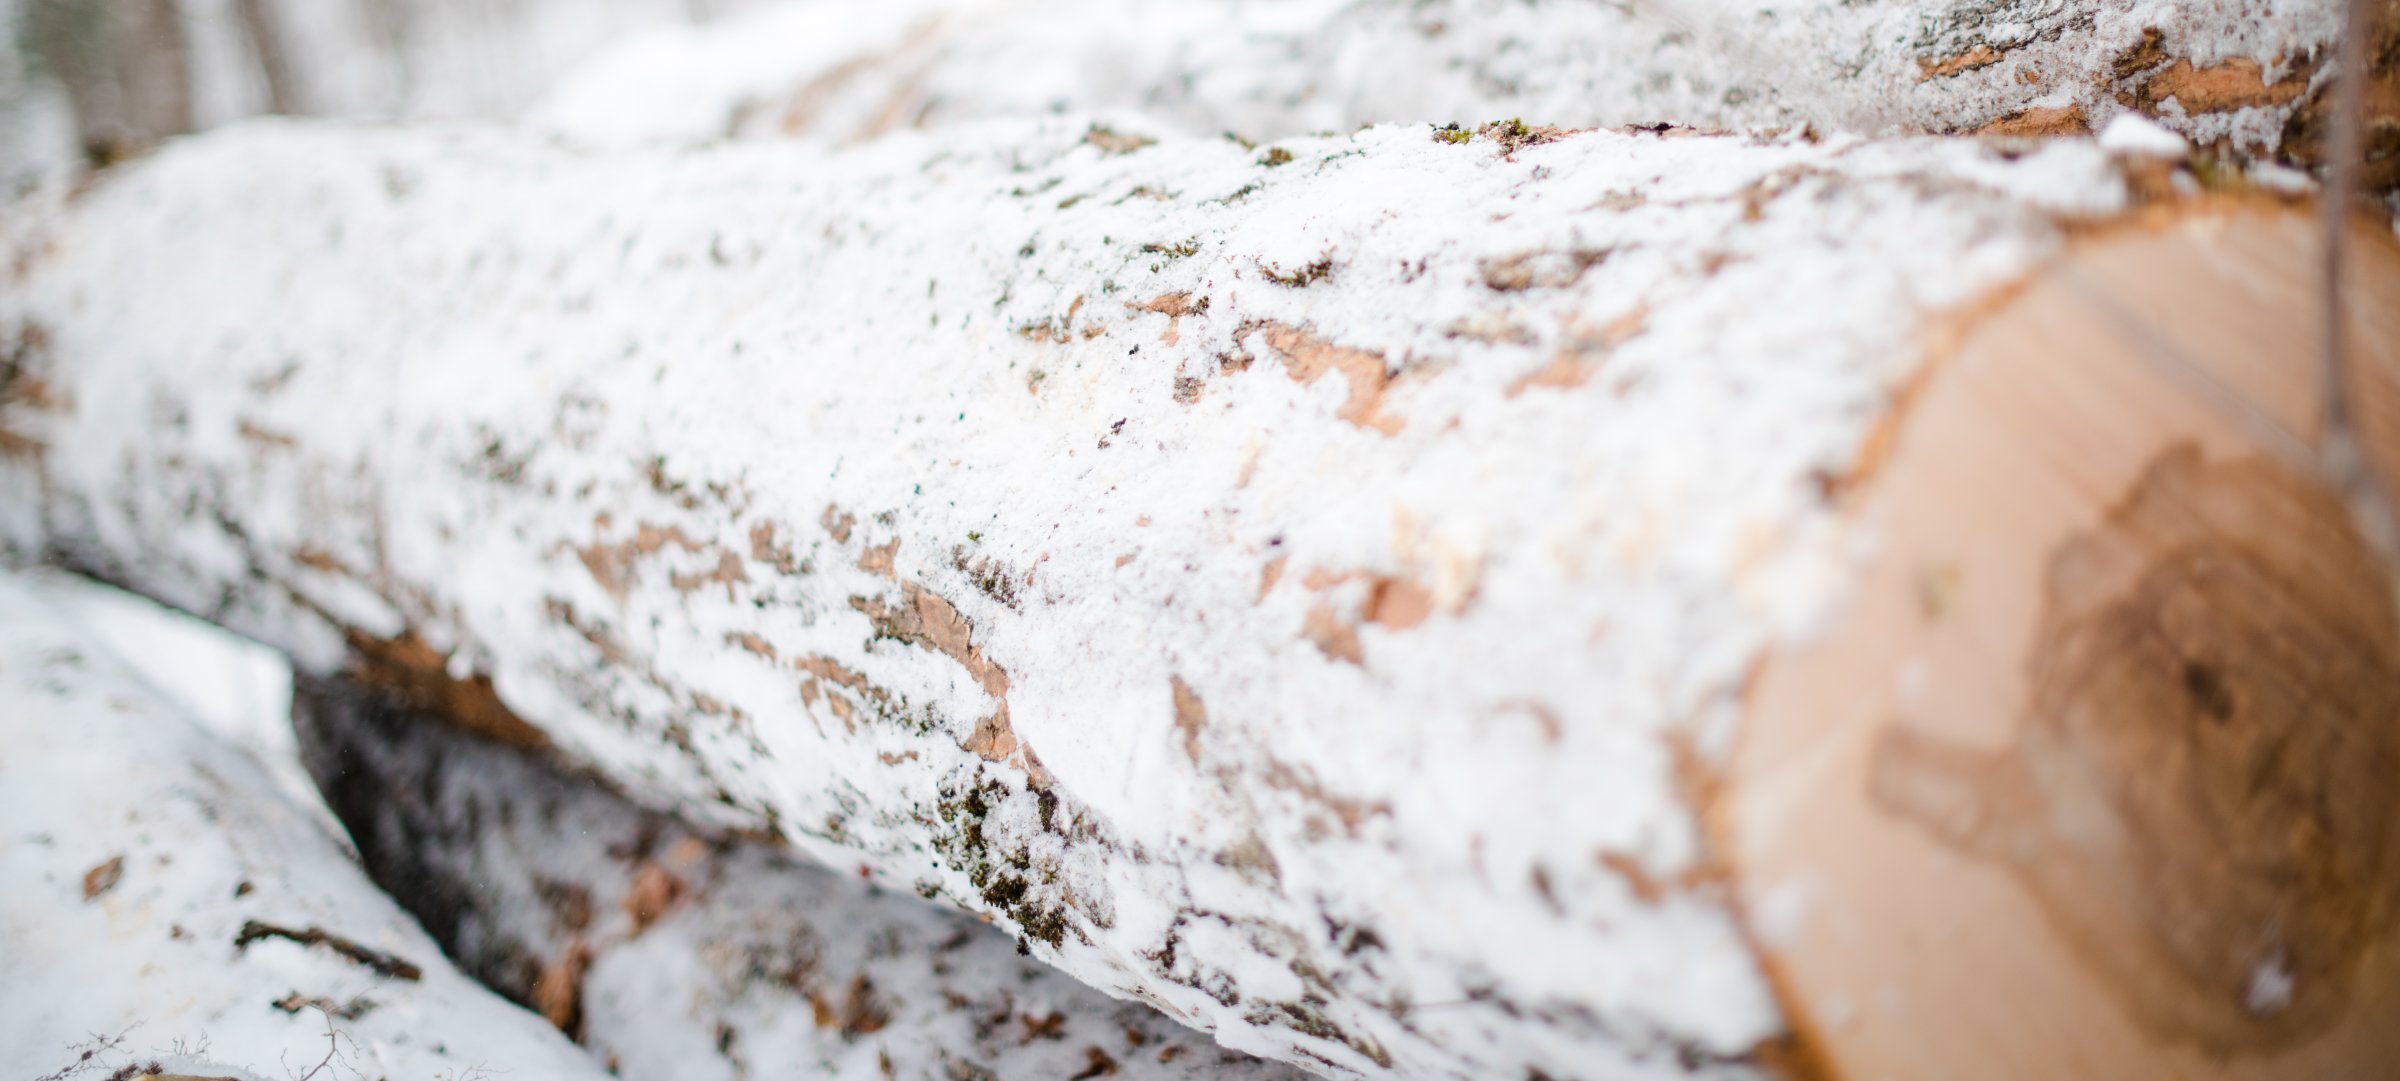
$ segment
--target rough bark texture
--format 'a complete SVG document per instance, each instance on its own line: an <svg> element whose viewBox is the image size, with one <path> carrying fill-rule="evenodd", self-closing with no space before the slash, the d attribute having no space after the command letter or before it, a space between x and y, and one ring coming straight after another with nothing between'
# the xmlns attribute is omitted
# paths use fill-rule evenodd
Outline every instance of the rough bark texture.
<svg viewBox="0 0 2400 1081"><path fill-rule="evenodd" d="M94 23L102 6L85 0L29 0L45 48L110 147L139 148L164 135L264 111L376 118L534 115L541 124L586 139L804 134L847 140L904 127L1061 110L1139 110L1197 136L1229 131L1257 141L1393 121L1485 122L1507 118L1574 127L1662 123L1728 131L2084 133L2135 110L2201 142L2317 162L2338 1L2096 4L2082 0L1927 0L1895 5L1667 0L1614 6L1578 0L1304 0L1276 4L1175 0L897 0L876 4L675 3L670 0L240 0L195 16L229 18L255 48L169 80L181 48L116 57L142 86L82 72L104 56L53 33L63 14ZM189 85L233 86L206 115L190 117ZM124 127L124 109L178 110L179 124ZM2370 48L2377 72L2387 74L2400 50ZM2378 160L2395 157L2396 128L2378 137ZM2400 32L2385 3L2378 40ZM2394 102L2374 102L2388 130Z"/></svg>
<svg viewBox="0 0 2400 1081"><path fill-rule="evenodd" d="M13 1077L163 1073L248 1079L295 1076L334 1052L326 1076L460 1078L505 1070L513 1076L599 1080L605 1073L537 1017L508 1005L454 969L414 921L374 887L312 809L286 798L261 762L198 726L178 702L146 684L55 606L75 592L54 580L0 571L0 795L0 883L0 1070Z"/></svg>
<svg viewBox="0 0 2400 1081"><path fill-rule="evenodd" d="M687 828L516 749L492 745L433 717L394 708L388 694L350 680L304 681L295 712L313 773L358 844L364 865L477 979L558 1022L621 1078L714 1081L783 1074L798 1063L822 1063L826 1077L1216 1079L1270 1081L1304 1076L1294 1069L1227 1052L1139 1003L1116 1002L1016 953L1008 936L975 921L860 882L854 870L809 866L775 845Z"/></svg>
<svg viewBox="0 0 2400 1081"><path fill-rule="evenodd" d="M1783 1028L1685 800L1724 746L1747 674L1769 642L1824 620L1864 556L1832 505L1924 360L1929 319L2037 266L2073 219L2115 215L2128 200L2115 163L2084 141L2025 156L1964 142L1755 141L1498 126L1458 137L1419 125L1284 142L1279 154L1063 119L897 138L842 155L774 146L620 156L565 152L489 134L364 134L269 126L199 140L126 172L52 218L27 210L11 228L6 490L0 526L13 550L82 565L282 646L319 673L364 656L382 681L589 764L644 801L783 840L826 863L990 917L1035 955L1250 1049L1336 1076L1750 1077Z"/></svg>
<svg viewBox="0 0 2400 1081"><path fill-rule="evenodd" d="M2330 44L2342 25L2339 0L2197 4L2039 0L1921 0L1906 4L1661 0L1617 5L1568 0L1348 0L1262 5L1237 2L1019 0L995 4L899 4L873 18L773 9L705 31L662 34L578 70L535 111L564 129L606 139L639 132L715 137L729 114L748 132L858 138L896 127L1064 109L1136 109L1198 137L1227 131L1259 141L1394 121L1482 123L1505 118L1572 127L1662 123L1734 131L2073 133L2098 130L2121 111L2139 111L2200 142L2273 153L2290 118L2329 82ZM718 96L715 114L691 107L710 92Z"/></svg>

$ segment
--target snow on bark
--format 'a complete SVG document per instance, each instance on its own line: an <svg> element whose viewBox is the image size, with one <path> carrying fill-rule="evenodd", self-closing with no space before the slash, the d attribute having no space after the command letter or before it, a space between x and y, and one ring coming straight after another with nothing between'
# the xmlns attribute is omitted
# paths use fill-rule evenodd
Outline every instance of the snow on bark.
<svg viewBox="0 0 2400 1081"><path fill-rule="evenodd" d="M1341 1076L1745 1077L1783 1028L1685 797L1727 740L1746 673L1776 635L1804 633L1838 605L1866 546L1842 530L1830 498L1922 361L1929 321L2036 266L2074 217L2113 214L2128 198L2111 159L2085 140L2019 154L1965 141L1762 141L1503 127L1460 142L1420 125L1282 142L1275 153L1056 118L898 135L846 153L767 143L652 154L574 153L496 132L371 133L269 123L199 138L116 175L57 216L18 215L2 312L14 351L0 527L13 550L78 564L290 650L305 671L344 666L510 740L551 744L653 805L780 837L825 863L990 916L1040 958L1252 1050Z"/></svg>
<svg viewBox="0 0 2400 1081"><path fill-rule="evenodd" d="M45 575L0 572L0 818L10 831L0 855L0 1070L19 1078L65 1069L273 1078L294 1076L336 1052L330 1076L461 1078L484 1074L599 1079L606 1074L539 1018L510 1006L450 967L416 923L371 884L315 810L286 796L256 758L214 735L113 657L102 640L77 632L67 611L79 592Z"/></svg>
<svg viewBox="0 0 2400 1081"><path fill-rule="evenodd" d="M2155 0L1920 0L1902 4L1673 0L1608 5L1587 0L1203 0L1000 1L894 6L869 20L822 4L780 5L710 27L674 29L626 43L572 72L534 108L536 122L586 139L719 136L728 128L851 139L902 126L1065 110L1141 110L1198 137L1229 131L1261 141L1385 122L1522 120L1575 127L1666 123L1724 130L1816 129L1862 133L1992 131L2026 134L2095 131L2120 112L2138 109L2206 145L2223 138L2256 152L2276 149L2290 119L2329 82L2330 44L2343 23L2340 0L2195 4ZM892 23L913 16L914 32L896 35Z"/></svg>
<svg viewBox="0 0 2400 1081"><path fill-rule="evenodd" d="M1138 1003L1116 1002L1016 953L1009 936L962 916L858 882L854 873L797 862L778 845L689 829L531 757L390 704L380 693L345 680L309 682L297 713L315 775L350 828L372 873L417 913L468 971L568 1028L619 1077L723 1081L815 1064L837 1078L1271 1079L1301 1076L1289 1067L1233 1054Z"/></svg>

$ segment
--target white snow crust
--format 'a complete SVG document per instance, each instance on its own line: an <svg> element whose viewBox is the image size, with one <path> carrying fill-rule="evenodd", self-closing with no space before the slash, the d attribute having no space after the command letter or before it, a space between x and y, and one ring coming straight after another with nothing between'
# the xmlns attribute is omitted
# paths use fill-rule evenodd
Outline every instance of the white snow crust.
<svg viewBox="0 0 2400 1081"><path fill-rule="evenodd" d="M326 1056L330 1023L340 1058L325 1077L464 1078L477 1074L569 1079L606 1075L545 1022L498 998L451 968L417 924L365 878L317 808L292 799L253 754L204 727L175 696L155 688L116 658L106 637L80 633L76 614L116 603L50 573L0 571L0 888L0 1072L28 1078L79 1064L80 1047L101 1051L82 1066L102 1077L121 1067L151 1064L187 1074L283 1079L305 1071ZM270 936L237 948L237 936L254 920L293 930L322 929L415 966L416 979L381 973L329 950ZM196 660L236 648L170 632L148 644ZM203 680L192 694L225 706L244 699L214 695ZM320 999L336 1017L301 1003Z"/></svg>
<svg viewBox="0 0 2400 1081"><path fill-rule="evenodd" d="M780 836L817 859L990 916L1078 979L1214 1031L1222 1042L1338 1076L1750 1076L1747 1051L1782 1025L1733 915L1713 891L1679 885L1702 857L1677 767L1722 748L1746 672L1768 643L1821 623L1861 555L1823 495L1921 364L1930 319L2040 265L2069 219L2116 213L2127 197L2107 153L2082 140L2028 152L1966 141L1700 137L1599 131L1519 147L1402 124L1250 148L1122 118L1055 117L904 132L849 150L775 143L624 153L566 149L487 129L380 132L261 122L192 141L112 178L57 217L26 207L5 233L29 270L0 306L58 407L9 416L45 449L0 469L0 531L12 548L84 565L291 651L305 670L339 666L347 633L421 636L579 759L653 805ZM1394 589L1426 598L1422 622L1375 621Z"/></svg>

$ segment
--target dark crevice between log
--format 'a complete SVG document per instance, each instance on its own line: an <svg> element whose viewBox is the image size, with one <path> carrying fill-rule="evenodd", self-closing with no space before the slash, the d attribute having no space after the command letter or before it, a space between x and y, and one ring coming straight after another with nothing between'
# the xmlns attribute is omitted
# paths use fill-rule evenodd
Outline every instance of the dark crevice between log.
<svg viewBox="0 0 2400 1081"><path fill-rule="evenodd" d="M534 990L543 965L534 945L503 933L493 917L496 899L444 861L444 854L470 852L481 830L480 804L445 800L453 759L511 754L499 744L484 742L414 708L396 691L348 677L295 677L292 710L304 762L329 807L348 831L370 878L421 923L442 950L470 976L514 1003L535 1009Z"/></svg>
<svg viewBox="0 0 2400 1081"><path fill-rule="evenodd" d="M349 831L369 878L417 919L462 972L595 1047L623 1033L584 1033L583 983L601 959L669 919L704 919L714 941L741 954L745 994L787 998L793 1013L844 1042L862 1041L892 1022L910 990L886 986L865 968L883 949L925 951L924 966L951 1009L977 1019L976 1054L1005 1055L1019 1044L1009 1024L1021 983L1046 970L1028 961L1013 979L971 975L1009 949L1005 934L959 913L802 860L778 844L690 825L640 806L608 783L545 752L506 746L411 705L395 691L350 676L304 677L295 679L293 717L303 761L333 813ZM1130 1005L1096 1024L1160 1036L1177 1026L1148 1007ZM798 919L760 922L761 890ZM1044 824L1073 830L1053 797L1041 799ZM1010 789L996 783L978 798L1003 799ZM1037 900L1028 895L1016 916L1023 922ZM723 1047L739 1046L720 1029Z"/></svg>

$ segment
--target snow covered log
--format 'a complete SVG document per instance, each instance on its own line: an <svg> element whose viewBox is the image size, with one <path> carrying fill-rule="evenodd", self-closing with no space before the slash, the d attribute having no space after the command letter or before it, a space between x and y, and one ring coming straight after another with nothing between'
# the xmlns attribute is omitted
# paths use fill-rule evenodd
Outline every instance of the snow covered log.
<svg viewBox="0 0 2400 1081"><path fill-rule="evenodd" d="M259 760L201 727L175 699L148 685L62 611L81 591L51 576L0 571L0 818L8 832L0 851L0 1067L11 1078L176 1074L249 1079L294 1077L320 1063L329 1077L459 1078L498 1075L601 1081L607 1075L540 1018L509 1005L452 968L416 923L369 882L317 808L288 799Z"/></svg>
<svg viewBox="0 0 2400 1081"><path fill-rule="evenodd" d="M537 122L582 138L612 142L630 136L718 137L728 131L856 139L902 126L937 126L978 117L1135 110L1195 137L1227 132L1262 141L1386 122L1523 120L1572 127L1672 124L1727 131L1790 129L1870 133L1981 131L2026 134L2096 131L2126 110L2150 116L2199 142L2272 153L2291 130L2304 143L2324 117L2341 0L2197 4L2150 0L1913 0L1907 3L1733 0L1317 0L1269 5L1240 0L1002 0L980 4L915 1L860 12L845 4L780 4L710 26L670 28L632 40L570 73L533 108ZM2382 38L2400 34L2400 10L2378 0ZM2387 82L2400 68L2400 53L2372 47Z"/></svg>
<svg viewBox="0 0 2400 1081"><path fill-rule="evenodd" d="M120 173L69 206L11 220L5 534L12 549L89 568L504 737L585 763L641 798L992 917L1039 957L1251 1049L1339 1077L2058 1076L2325 1077L2397 1060L2394 814L2396 632L2373 558L2303 465L2313 428L2311 216L2127 134L2119 158L2088 142L1749 140L1496 126L1462 140L1420 125L1280 142L1160 141L1064 118L901 134L846 153L762 143L667 154L574 153L499 134L350 132L271 124L201 138ZM2400 274L2387 229L2362 223L2355 298L2371 449L2389 465Z"/></svg>
<svg viewBox="0 0 2400 1081"><path fill-rule="evenodd" d="M559 1022L620 1078L720 1081L820 1067L824 1078L1015 1078L1276 1081L1303 1076L1289 1067L1235 1054L1138 1003L1114 1001L1016 953L1008 935L910 896L884 894L852 873L803 863L775 844L693 830L520 752L410 711L375 689L335 679L302 681L295 714L313 772L359 845L365 865L472 975Z"/></svg>

